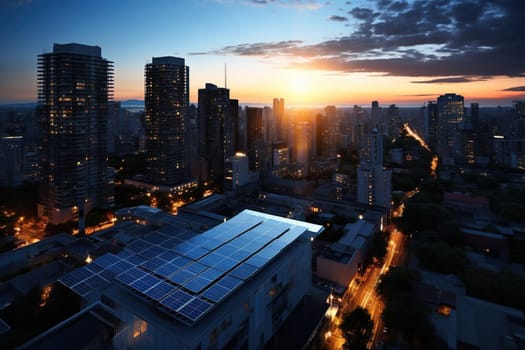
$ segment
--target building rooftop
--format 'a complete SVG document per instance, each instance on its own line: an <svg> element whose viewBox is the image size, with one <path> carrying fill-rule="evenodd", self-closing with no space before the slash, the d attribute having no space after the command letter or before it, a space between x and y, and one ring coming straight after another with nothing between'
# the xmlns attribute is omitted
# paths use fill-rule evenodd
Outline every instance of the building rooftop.
<svg viewBox="0 0 525 350"><path fill-rule="evenodd" d="M186 227L165 225L132 241L118 254L107 253L85 266L75 270L58 280L79 295L85 297L94 291L116 284L125 287L133 297L137 296L169 316L189 326L193 325L272 261L283 251L301 237L305 238L316 237L323 230L321 226L248 210L245 210L233 218L200 234Z"/></svg>

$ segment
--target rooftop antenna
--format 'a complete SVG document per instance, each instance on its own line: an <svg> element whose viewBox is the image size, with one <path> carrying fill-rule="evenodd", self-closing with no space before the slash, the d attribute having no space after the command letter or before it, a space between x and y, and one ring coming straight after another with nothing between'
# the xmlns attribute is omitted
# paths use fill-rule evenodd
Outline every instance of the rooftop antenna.
<svg viewBox="0 0 525 350"><path fill-rule="evenodd" d="M224 85L226 89L227 87L227 64L225 61L224 66Z"/></svg>

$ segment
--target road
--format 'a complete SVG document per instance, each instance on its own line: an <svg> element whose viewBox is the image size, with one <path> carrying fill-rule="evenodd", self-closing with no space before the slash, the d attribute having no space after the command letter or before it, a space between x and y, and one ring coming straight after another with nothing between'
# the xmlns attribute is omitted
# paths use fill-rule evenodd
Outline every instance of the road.
<svg viewBox="0 0 525 350"><path fill-rule="evenodd" d="M370 266L361 277L354 278L350 284L347 294L341 304L343 307L331 321L328 330L325 335L324 349L341 349L344 343L344 339L339 328L344 314L350 312L358 306L368 309L374 324L373 334L367 348L372 349L379 342L383 333L383 326L381 316L384 306L381 300L376 293L376 286L379 282L382 274L386 273L390 266L398 266L403 264L406 258L405 245L405 238L403 234L393 227L391 227L391 235L386 256L383 266Z"/></svg>

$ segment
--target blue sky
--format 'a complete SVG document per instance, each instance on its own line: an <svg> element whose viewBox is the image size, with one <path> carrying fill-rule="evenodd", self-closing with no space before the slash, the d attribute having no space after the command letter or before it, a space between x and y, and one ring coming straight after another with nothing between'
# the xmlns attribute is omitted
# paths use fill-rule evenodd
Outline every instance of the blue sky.
<svg viewBox="0 0 525 350"><path fill-rule="evenodd" d="M53 43L77 42L101 47L103 56L115 63L115 99L142 98L144 66L154 56L174 55L185 58L190 68L190 92L195 102L197 90L207 82L223 84L225 61L228 66L228 84L232 95L244 102L270 103L272 97L282 96L293 104L368 104L374 98L386 103L405 103L417 105L444 92L456 92L481 102L510 104L513 99L525 98L525 67L510 52L514 52L523 61L523 46L514 37L524 28L513 14L525 9L521 0L490 0L479 4L467 1L421 0L416 1L378 0L345 1L281 0L112 1L1 0L0 7L1 46L0 65L0 103L36 101L36 76L37 54L52 51ZM509 27L502 24L492 32L494 40L487 39L487 23L509 22ZM438 15L449 7L455 11L453 20Z"/></svg>

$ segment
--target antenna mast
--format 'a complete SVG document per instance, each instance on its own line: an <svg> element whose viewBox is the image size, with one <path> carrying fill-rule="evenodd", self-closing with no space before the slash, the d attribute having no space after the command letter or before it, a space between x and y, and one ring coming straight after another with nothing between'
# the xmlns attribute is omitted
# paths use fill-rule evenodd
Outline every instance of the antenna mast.
<svg viewBox="0 0 525 350"><path fill-rule="evenodd" d="M224 85L226 89L227 87L227 64L225 61L224 68Z"/></svg>

